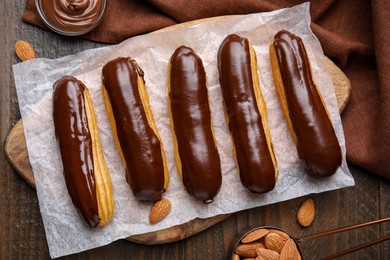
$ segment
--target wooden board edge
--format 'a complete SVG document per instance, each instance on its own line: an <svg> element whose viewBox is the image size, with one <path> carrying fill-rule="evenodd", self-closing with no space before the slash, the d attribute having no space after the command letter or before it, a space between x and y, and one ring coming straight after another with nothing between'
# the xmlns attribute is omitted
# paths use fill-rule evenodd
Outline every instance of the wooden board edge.
<svg viewBox="0 0 390 260"><path fill-rule="evenodd" d="M332 80L335 91L336 98L338 105L340 114L343 112L348 103L350 99L352 89L351 84L349 80L346 76L330 59L326 57L326 61Z"/></svg>
<svg viewBox="0 0 390 260"><path fill-rule="evenodd" d="M26 141L23 128L23 123L20 119L11 130L8 135L5 141L4 147L5 153L6 158L18 174L21 177L31 186L36 189L34 176L29 160Z"/></svg>
<svg viewBox="0 0 390 260"><path fill-rule="evenodd" d="M200 232L228 218L232 214L222 214L212 217L203 219L201 218L197 218L183 224L179 225L153 232L146 233L138 235L133 235L125 239L135 243L149 245L153 245L164 244L178 241L187 238Z"/></svg>

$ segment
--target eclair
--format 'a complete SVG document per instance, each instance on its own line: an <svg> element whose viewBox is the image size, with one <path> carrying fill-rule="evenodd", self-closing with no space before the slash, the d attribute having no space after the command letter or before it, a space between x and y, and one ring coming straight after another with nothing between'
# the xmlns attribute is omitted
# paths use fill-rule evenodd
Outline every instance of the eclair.
<svg viewBox="0 0 390 260"><path fill-rule="evenodd" d="M278 169L276 160L273 149L268 122L267 110L260 87L258 76L256 55L248 39L233 34L226 37L223 41L218 52L218 62L219 76L223 99L226 118L232 138L234 155L238 168L242 184L250 191L254 193L264 193L270 191L274 188L278 175Z"/></svg>
<svg viewBox="0 0 390 260"><path fill-rule="evenodd" d="M126 174L126 180L136 198L141 201L148 201L152 202L160 200L163 194L168 187L169 181L169 176L164 149L159 135L149 103L149 99L144 80L144 73L134 59L121 57L106 63L102 70L102 84L103 96L109 121L117 147L125 168Z"/></svg>
<svg viewBox="0 0 390 260"><path fill-rule="evenodd" d="M102 152L94 110L90 95L88 90L82 82L71 76L66 76L55 82L53 88L53 117L55 129L55 134L59 145L63 166L65 182L70 196L73 203L83 220L91 227L102 226L108 223L112 217L114 212L114 203L111 179Z"/></svg>
<svg viewBox="0 0 390 260"><path fill-rule="evenodd" d="M168 100L170 117L174 143L174 152L177 169L183 183L188 193L197 199L207 203L211 203L220 190L222 179L221 172L220 159L215 140L206 82L206 74L201 59L192 49L185 46L181 46L175 50L169 61L168 70Z"/></svg>
<svg viewBox="0 0 390 260"><path fill-rule="evenodd" d="M330 116L320 92L313 79L309 60L303 43L301 38L283 29L275 35L273 43L270 46L270 57L275 85L282 109L296 146L299 158L307 165L309 175L317 178L329 176L335 173L342 161L342 156L341 149L332 124Z"/></svg>

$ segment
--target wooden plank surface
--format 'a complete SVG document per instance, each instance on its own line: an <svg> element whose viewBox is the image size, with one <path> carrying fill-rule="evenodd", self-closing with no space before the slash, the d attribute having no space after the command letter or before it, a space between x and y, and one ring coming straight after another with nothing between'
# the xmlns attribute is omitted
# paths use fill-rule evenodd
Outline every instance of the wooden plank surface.
<svg viewBox="0 0 390 260"><path fill-rule="evenodd" d="M222 222L194 236L178 242L155 246L142 245L122 240L115 242L110 245L78 254L76 258L83 259L226 259L228 251L234 242L237 235L246 230L246 228L261 225L273 225L282 227L297 237L390 215L389 198L390 182L351 165L350 167L356 181L355 187L309 196L314 199L317 207L317 215L312 227L304 229L299 226L295 218L296 211L304 198L289 201L236 213ZM0 132L1 140L0 149L4 151L4 141L10 130L20 118L12 73L12 64L19 62L13 52L13 44L20 39L30 41L34 46L39 57L53 58L73 54L86 49L99 47L104 45L82 40L64 37L21 23L24 1L0 1L0 56L2 60L0 64ZM47 244L35 190L14 172L2 152L0 158L0 259L49 259ZM303 243L302 248L307 259L314 259L378 237L390 233L390 224L383 225L362 229ZM389 254L389 241L380 245L365 249L342 259L387 259ZM74 255L63 259L74 259Z"/></svg>

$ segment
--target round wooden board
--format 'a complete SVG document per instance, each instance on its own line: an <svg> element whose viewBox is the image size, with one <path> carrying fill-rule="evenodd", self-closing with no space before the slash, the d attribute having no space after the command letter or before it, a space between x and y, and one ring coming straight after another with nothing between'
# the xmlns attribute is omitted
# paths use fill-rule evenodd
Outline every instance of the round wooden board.
<svg viewBox="0 0 390 260"><path fill-rule="evenodd" d="M216 224L230 216L230 214L224 214L205 219L197 218L181 225L174 226L163 230L137 235L129 236L127 240L137 243L150 245L174 242L196 234ZM35 188L34 174L30 165L24 133L22 120L19 120L7 136L5 143L5 154L9 162L20 176L30 185ZM326 58L327 63L332 77L340 113L343 111L349 100L351 92L351 86L349 80L337 66L333 62ZM172 30L191 26L204 21L219 19L223 19L225 17L218 17L194 21L165 28L156 32Z"/></svg>

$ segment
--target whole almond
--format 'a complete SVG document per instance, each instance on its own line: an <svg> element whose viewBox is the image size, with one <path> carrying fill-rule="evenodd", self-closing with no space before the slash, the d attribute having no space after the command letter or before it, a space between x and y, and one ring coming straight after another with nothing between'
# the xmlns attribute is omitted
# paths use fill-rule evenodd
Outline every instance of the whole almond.
<svg viewBox="0 0 390 260"><path fill-rule="evenodd" d="M279 253L276 252L272 250L268 249L261 248L256 250L257 256L257 260L279 260Z"/></svg>
<svg viewBox="0 0 390 260"><path fill-rule="evenodd" d="M265 229L258 229L249 233L242 238L241 242L244 243L249 243L258 240L263 237L269 233L269 230Z"/></svg>
<svg viewBox="0 0 390 260"><path fill-rule="evenodd" d="M315 207L314 202L313 200L309 198L303 202L298 210L297 215L297 219L299 224L304 227L307 227L311 225L314 219L315 215Z"/></svg>
<svg viewBox="0 0 390 260"><path fill-rule="evenodd" d="M284 238L285 241L288 241L286 240L290 238L290 236L288 234L280 230L276 229L269 229L270 234L271 233L275 233L277 234L283 238Z"/></svg>
<svg viewBox="0 0 390 260"><path fill-rule="evenodd" d="M163 219L170 213L171 209L171 203L168 199L164 198L161 199L161 200L154 203L152 207L150 212L149 219L150 224L154 224L157 223Z"/></svg>
<svg viewBox="0 0 390 260"><path fill-rule="evenodd" d="M20 40L15 43L14 48L16 54L22 62L23 61L24 61L36 58L35 52L33 47L30 43L25 41Z"/></svg>
<svg viewBox="0 0 390 260"><path fill-rule="evenodd" d="M301 256L294 241L290 238L286 241L286 242L280 254L280 260L301 260Z"/></svg>
<svg viewBox="0 0 390 260"><path fill-rule="evenodd" d="M237 254L242 257L246 258L251 257L256 258L257 254L256 253L256 249L263 248L264 248L264 245L262 243L258 242L251 242L253 243L242 244L238 245L235 250L235 254Z"/></svg>
<svg viewBox="0 0 390 260"><path fill-rule="evenodd" d="M265 240L265 246L266 248L277 252L280 253L285 243L286 239L283 237L282 237L275 233L268 233L265 237L264 242Z"/></svg>

